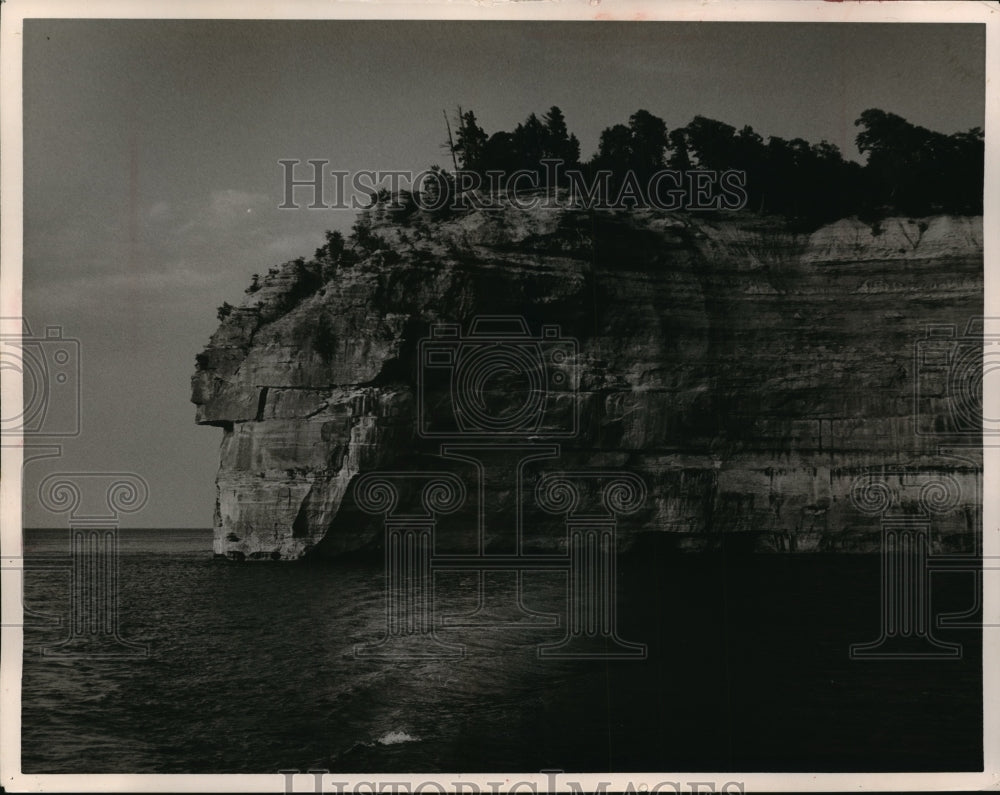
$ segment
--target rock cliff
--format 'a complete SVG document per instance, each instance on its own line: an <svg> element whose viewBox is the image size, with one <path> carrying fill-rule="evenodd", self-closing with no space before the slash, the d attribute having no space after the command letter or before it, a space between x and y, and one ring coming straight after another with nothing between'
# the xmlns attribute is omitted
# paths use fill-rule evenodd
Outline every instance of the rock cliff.
<svg viewBox="0 0 1000 795"><path fill-rule="evenodd" d="M983 312L983 259L980 217L891 218L872 224L850 218L803 234L754 216L506 208L433 220L418 212L404 218L384 207L365 212L347 248L275 268L228 313L197 362L192 388L198 423L223 427L215 523L215 554L237 559L295 559L313 551L336 554L378 543L381 526L358 511L349 486L359 474L379 469L444 468L473 475L466 462L438 457L442 441L481 440L492 416L523 445L560 444L558 455L525 466L527 480L556 469L630 470L643 478L648 489L644 506L620 526L626 541L646 532L666 533L678 548L716 548L723 542L755 550L877 550L880 519L859 511L849 495L858 478L873 473L896 482L945 474L957 501L933 522L935 548L969 548L978 530L982 454L976 447L983 333L967 324ZM458 350L476 345L476 317L509 316L490 344L540 360L543 383L503 361L462 386L477 392L462 421L454 387ZM484 486L492 517L514 510L510 478ZM526 546L560 544L558 526L525 520ZM429 368L425 342L440 323L456 324L436 344L444 358ZM511 474L524 449L502 451L493 440L493 454ZM504 533L487 528L485 544L504 547ZM453 536L461 547L461 516Z"/></svg>

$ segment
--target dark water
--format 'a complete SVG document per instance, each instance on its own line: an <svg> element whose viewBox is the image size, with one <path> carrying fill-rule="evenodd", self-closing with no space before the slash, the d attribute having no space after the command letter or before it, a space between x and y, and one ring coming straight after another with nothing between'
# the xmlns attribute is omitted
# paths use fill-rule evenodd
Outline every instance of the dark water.
<svg viewBox="0 0 1000 795"><path fill-rule="evenodd" d="M68 630L32 618L26 628L23 685L23 768L27 773L270 773L289 768L358 772L523 771L815 771L978 770L982 768L981 635L977 630L937 630L939 638L964 644L957 660L851 661L848 646L878 637L879 561L875 556L676 556L651 548L620 562L620 634L648 645L648 659L624 661L538 659L535 645L559 639L560 630L525 626L490 630L444 629L439 637L467 645L461 660L385 661L355 659L353 647L380 637L385 623L383 571L380 561L310 565L270 563L236 565L211 561L209 531L124 531L120 545L120 636L149 648L149 656L122 660L54 659L38 655L38 646L58 642ZM69 598L66 572L33 570L25 575L25 605L37 614L66 615ZM958 573L934 576L935 610L962 610L973 603L972 576ZM538 572L525 576L525 604L546 609L565 597L564 575ZM455 613L473 609L476 593L468 574L441 574L438 603ZM67 551L66 531L29 531L26 559Z"/></svg>

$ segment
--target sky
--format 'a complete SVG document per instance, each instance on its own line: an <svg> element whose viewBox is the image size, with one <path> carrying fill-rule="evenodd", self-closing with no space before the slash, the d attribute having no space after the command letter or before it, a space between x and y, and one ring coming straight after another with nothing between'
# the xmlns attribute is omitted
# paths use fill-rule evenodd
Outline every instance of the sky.
<svg viewBox="0 0 1000 795"><path fill-rule="evenodd" d="M194 359L217 326L216 307L239 301L252 274L314 251L328 228L346 230L354 220L351 211L277 209L283 200L281 159L328 159L331 169L420 169L447 162L443 110L472 109L487 132L511 129L528 115L559 105L586 158L596 150L601 130L644 108L677 128L699 114L769 135L831 141L856 160L854 120L872 106L896 113L916 124L947 133L983 126L985 34L982 26L913 24L506 22L91 20L26 20L24 32L24 315L36 336L52 325L80 343L81 435L64 441L61 458L27 465L25 472L25 526L64 526L65 518L47 513L34 498L40 478L54 471L134 472L149 482L149 503L124 525L150 527L211 527L221 429L196 426L189 398Z"/></svg>

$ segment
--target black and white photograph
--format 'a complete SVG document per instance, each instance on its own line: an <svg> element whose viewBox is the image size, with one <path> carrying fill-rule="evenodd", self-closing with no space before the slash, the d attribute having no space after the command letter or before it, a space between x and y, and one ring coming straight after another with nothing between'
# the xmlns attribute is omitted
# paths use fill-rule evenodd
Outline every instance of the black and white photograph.
<svg viewBox="0 0 1000 795"><path fill-rule="evenodd" d="M0 8L0 117L3 629L0 779L4 791L519 792L707 792L989 789L997 786L1000 543L991 489L1000 460L1000 307L996 293L996 117L996 3L469 3L233 5L6 2Z"/></svg>

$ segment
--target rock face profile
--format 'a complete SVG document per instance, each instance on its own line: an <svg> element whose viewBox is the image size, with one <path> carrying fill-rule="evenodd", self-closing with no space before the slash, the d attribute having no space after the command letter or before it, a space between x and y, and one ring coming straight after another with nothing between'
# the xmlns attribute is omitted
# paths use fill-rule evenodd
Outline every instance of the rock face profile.
<svg viewBox="0 0 1000 795"><path fill-rule="evenodd" d="M291 261L253 284L241 306L221 309L222 323L198 358L192 385L198 423L223 428L215 519L215 554L234 559L290 559L364 549L380 543L381 521L358 511L351 484L366 472L447 469L474 485L477 470L454 446L471 445L509 476L483 480L487 548L507 543L489 519L516 513L544 472L582 469L633 472L646 484L643 506L619 524L625 545L651 532L680 550L728 547L758 551L870 551L878 549L881 517L863 509L867 484L885 482L899 515L918 514L935 489L948 492L933 520L932 547L971 550L980 531L982 346L983 262L981 218L949 216L838 221L810 232L790 232L776 222L748 214L712 215L515 208L469 211L443 219L381 206L362 214L348 243L332 242L313 259ZM561 545L560 525L532 520L526 507L524 545L541 548ZM454 543L461 546L461 515L455 522ZM527 461L532 449L554 448Z"/></svg>

